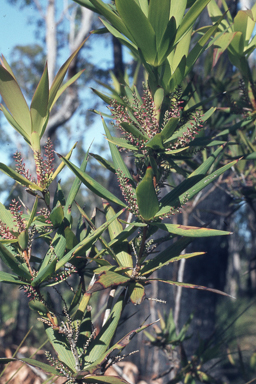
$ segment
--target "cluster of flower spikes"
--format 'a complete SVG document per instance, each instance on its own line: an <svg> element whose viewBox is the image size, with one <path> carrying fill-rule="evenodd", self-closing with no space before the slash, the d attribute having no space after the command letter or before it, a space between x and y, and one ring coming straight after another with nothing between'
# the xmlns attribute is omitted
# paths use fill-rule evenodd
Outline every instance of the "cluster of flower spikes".
<svg viewBox="0 0 256 384"><path fill-rule="evenodd" d="M44 157L41 153L37 152L34 153L36 166L37 181L39 185L44 188L47 188L51 182L50 177L53 171L54 153L53 149L53 145L49 137L46 144L44 147ZM23 158L21 157L21 153L17 151L14 155L14 157L16 164L16 171L30 181L35 182L35 180L28 171L25 167L25 163L23 163Z"/></svg>
<svg viewBox="0 0 256 384"><path fill-rule="evenodd" d="M11 240L12 239L16 239L16 236L12 232L16 232L20 233L25 230L25 223L23 218L22 217L22 213L20 210L21 206L19 202L14 199L13 199L11 205L10 203L9 209L15 223L16 228L15 228L11 230L0 218L0 235L2 239L7 239Z"/></svg>
<svg viewBox="0 0 256 384"><path fill-rule="evenodd" d="M185 146L194 139L195 135L202 126L201 113L197 111L192 116L186 116L186 120L182 116L183 106L184 102L181 99L182 93L178 88L170 97L170 105L164 115L163 122L160 127L157 117L157 112L152 95L148 87L144 86L142 99L138 98L136 92L133 93L133 102L129 104L128 98L123 97L124 104L120 104L114 99L110 107L111 113L115 120L116 125L121 131L128 143L135 146L143 153L147 153L146 142L143 138L139 138L128 132L122 127L122 123L127 123L135 126L142 134L146 134L151 139L162 130L170 119L174 117L180 119L177 130L188 121L191 120L190 124L185 131L180 133L175 142L171 141L168 149L177 149Z"/></svg>
<svg viewBox="0 0 256 384"><path fill-rule="evenodd" d="M36 171L37 177L37 181L40 187L47 188L51 182L51 175L53 171L54 153L53 149L53 145L50 139L48 138L46 145L44 147L44 159L41 153L37 152L35 154Z"/></svg>
<svg viewBox="0 0 256 384"><path fill-rule="evenodd" d="M126 177L122 171L118 169L116 173L121 191L124 198L124 199L128 205L128 210L133 214L136 216L139 216L139 210L135 190L132 184L130 179Z"/></svg>

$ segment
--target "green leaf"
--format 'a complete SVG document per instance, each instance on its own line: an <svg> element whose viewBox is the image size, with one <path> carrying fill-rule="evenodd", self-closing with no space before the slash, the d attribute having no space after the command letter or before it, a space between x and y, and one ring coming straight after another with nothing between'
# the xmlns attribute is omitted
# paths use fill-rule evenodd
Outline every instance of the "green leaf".
<svg viewBox="0 0 256 384"><path fill-rule="evenodd" d="M51 176L51 180L54 180L62 170L64 168L65 164L66 163L62 162L61 163L57 168L53 174ZM75 143L71 149L65 157L65 158L69 160L75 147L76 147L77 143Z"/></svg>
<svg viewBox="0 0 256 384"><path fill-rule="evenodd" d="M105 159L99 155L97 154L90 153L90 157L91 156L94 158L102 165L107 169L113 173L115 173L115 169L113 163Z"/></svg>
<svg viewBox="0 0 256 384"><path fill-rule="evenodd" d="M188 245L192 240L191 238L184 237L179 239L179 240L172 244L153 258L147 261L140 271L143 276L152 274L155 270L162 268L163 266L175 261L177 261L183 258L185 259L188 258L203 254L202 252L187 254L186 256L185 254L181 255L180 254Z"/></svg>
<svg viewBox="0 0 256 384"><path fill-rule="evenodd" d="M162 137L161 133L158 133L154 135L152 139L149 140L146 144L146 145L148 148L152 148L154 150L160 151L162 150L163 152L164 148L162 138Z"/></svg>
<svg viewBox="0 0 256 384"><path fill-rule="evenodd" d="M28 135L31 131L31 125L30 114L29 109L24 97L18 84L12 76L4 67L0 65L0 93L9 111L15 120L18 124Z"/></svg>
<svg viewBox="0 0 256 384"><path fill-rule="evenodd" d="M29 272L27 267L23 265L16 259L14 255L5 245L0 242L0 257L5 264L10 268L11 268L13 272L29 281L31 281L31 276Z"/></svg>
<svg viewBox="0 0 256 384"><path fill-rule="evenodd" d="M25 141L29 144L30 144L30 138L28 133L24 131L22 127L20 126L19 125L13 117L9 112L4 106L5 105L0 104L0 111L1 109L3 113L10 125L12 125L15 130L20 134L22 135Z"/></svg>
<svg viewBox="0 0 256 384"><path fill-rule="evenodd" d="M20 184L29 188L29 189L43 191L43 188L42 188L36 184L30 181L9 167L2 163L0 163L0 170L9 176Z"/></svg>
<svg viewBox="0 0 256 384"><path fill-rule="evenodd" d="M53 330L53 328L51 327L46 327L46 333L50 342L51 342L52 346L56 352L59 360L69 367L71 371L76 372L76 366L74 357L70 349L67 339L65 335L58 332L58 330Z"/></svg>
<svg viewBox="0 0 256 384"><path fill-rule="evenodd" d="M154 65L156 57L156 38L154 30L151 25L149 21L137 3L133 0L116 0L116 5L118 12L132 37L132 41L136 43L138 47L141 51L145 59L149 64Z"/></svg>
<svg viewBox="0 0 256 384"><path fill-rule="evenodd" d="M158 211L159 207L159 205L153 182L153 170L151 166L148 166L145 175L138 185L136 189L137 203L138 203L139 211L141 215L145 220L149 220L153 218Z"/></svg>
<svg viewBox="0 0 256 384"><path fill-rule="evenodd" d="M107 272L103 272L96 277L96 280L94 284L94 285L86 292L91 294L92 293L112 287L116 287L121 285L125 285L130 281L130 277L122 275L121 274L110 271L105 271Z"/></svg>
<svg viewBox="0 0 256 384"><path fill-rule="evenodd" d="M38 300L31 300L28 305L29 305L30 309L40 312L45 315L49 312L49 309L47 308L45 304Z"/></svg>
<svg viewBox="0 0 256 384"><path fill-rule="evenodd" d="M1 221L5 223L10 230L14 230L16 226L16 224L13 217L11 213L8 209L6 209L4 205L0 202L0 215Z"/></svg>
<svg viewBox="0 0 256 384"><path fill-rule="evenodd" d="M110 141L112 138L112 137L108 128L103 118L102 120L103 124L107 139L109 140L109 145L114 165L116 171L119 170L121 170L123 175L130 180L131 180L132 184L134 183L131 175L119 151L115 145L110 142Z"/></svg>
<svg viewBox="0 0 256 384"><path fill-rule="evenodd" d="M72 54L64 64L62 65L54 79L51 87L49 92L49 96L48 109L50 110L53 106L56 99L57 92L59 91L61 85L70 64L75 57L83 46L88 38L88 36Z"/></svg>
<svg viewBox="0 0 256 384"><path fill-rule="evenodd" d="M120 319L123 307L123 302L124 298L123 295L120 295L111 312L108 319L95 339L90 343L88 348L87 353L84 359L88 363L100 361L104 358L103 354L106 352L115 333Z"/></svg>
<svg viewBox="0 0 256 384"><path fill-rule="evenodd" d="M232 233L230 232L225 231L206 228L180 225L172 224L152 223L154 225L161 229L169 232L170 233L182 236L193 237L208 237L212 236L229 235Z"/></svg>
<svg viewBox="0 0 256 384"><path fill-rule="evenodd" d="M131 302L135 305L137 305L141 304L145 297L145 289L143 285L137 282L133 282L135 283L130 284L128 288L128 290L130 294L130 298Z"/></svg>
<svg viewBox="0 0 256 384"><path fill-rule="evenodd" d="M160 41L161 41L169 21L170 7L170 0L162 0L161 2L161 6L159 6L159 1L157 0L152 0L149 2L148 15L148 19L153 28L155 32L156 38L156 47L160 47ZM168 38L170 39L171 34Z"/></svg>
<svg viewBox="0 0 256 384"><path fill-rule="evenodd" d="M227 294L224 292L216 289L210 288L203 286L192 284L185 283L181 282L177 282L168 280L156 279L148 279L148 281L157 281L165 283L171 285L179 286L185 288L195 289L207 291L223 295L224 296L232 297L228 294Z"/></svg>
<svg viewBox="0 0 256 384"><path fill-rule="evenodd" d="M29 239L28 234L28 230L24 230L19 234L18 239L18 243L22 251L26 250L28 246L28 241Z"/></svg>
<svg viewBox="0 0 256 384"><path fill-rule="evenodd" d="M38 272L36 277L32 280L32 284L30 284L34 287L38 286L43 282L49 278L51 278L55 271L55 268L57 263L57 259L55 259L49 263L46 267L41 267Z"/></svg>
<svg viewBox="0 0 256 384"><path fill-rule="evenodd" d="M107 221L100 226L99 228L94 231L93 231L84 239L79 243L70 251L63 257L58 262L56 267L56 271L62 267L68 262L79 252L84 252L89 249L92 245L108 227L111 222L116 218L123 213L123 210L122 210L116 214L111 220Z"/></svg>
<svg viewBox="0 0 256 384"><path fill-rule="evenodd" d="M197 18L201 13L206 6L211 0L197 0L188 11L183 18L176 35L175 44L176 44L189 32Z"/></svg>
<svg viewBox="0 0 256 384"><path fill-rule="evenodd" d="M136 137L142 140L148 141L149 139L149 137L147 136L138 129L133 125L128 123L121 123L122 128L127 132L130 133Z"/></svg>
<svg viewBox="0 0 256 384"><path fill-rule="evenodd" d="M78 378L82 378L82 381L85 383L95 383L95 384L99 383L106 384L104 383L115 384L127 384L127 382L126 380L121 378L122 377L115 376L89 375L82 376L82 372L75 376Z"/></svg>
<svg viewBox="0 0 256 384"><path fill-rule="evenodd" d="M46 64L41 78L34 94L32 100L30 108L31 122L31 132L35 131L42 137L41 133L45 124L48 119L48 113L49 115L48 106L49 92L49 88L48 69Z"/></svg>
<svg viewBox="0 0 256 384"><path fill-rule="evenodd" d="M170 138L174 132L179 122L179 118L171 117L168 121L166 125L164 127L161 132L162 141L164 142Z"/></svg>
<svg viewBox="0 0 256 384"><path fill-rule="evenodd" d="M38 203L38 197L37 195L31 211L29 218L26 225L26 229L28 229L31 225L35 217L37 209Z"/></svg>
<svg viewBox="0 0 256 384"><path fill-rule="evenodd" d="M87 187L89 189L97 195L123 207L127 206L120 200L100 184L87 174L86 173L81 171L79 168L69 161L62 156L58 154L58 155L62 160L72 171Z"/></svg>
<svg viewBox="0 0 256 384"><path fill-rule="evenodd" d="M172 199L171 195L173 191L173 198L176 194L176 188L168 194L162 199L163 206L160 210L154 217L161 217L163 214L168 213L171 207L178 207L184 203L192 198L200 191L231 167L236 164L237 161L234 161L220 168L211 174L203 178L203 179L196 183L192 182L193 186L189 188L184 192L179 195L179 196ZM184 181L191 181L191 177ZM197 179L195 177L194 181Z"/></svg>
<svg viewBox="0 0 256 384"><path fill-rule="evenodd" d="M21 285L25 285L28 283L21 280L15 275L10 274L5 272L0 271L0 282L8 283L13 284Z"/></svg>
<svg viewBox="0 0 256 384"><path fill-rule="evenodd" d="M129 267L132 268L133 266L133 262L132 257L129 253L125 251L128 246L128 242L126 241L127 242L123 242L123 250L115 255L115 259L117 262L119 266ZM108 229L109 235L111 240L115 239L118 235L122 233L123 229L122 225L117 218L109 225ZM106 214L106 219L108 220L113 219L111 218L115 216L115 212L113 208L107 203L103 203L104 210Z"/></svg>
<svg viewBox="0 0 256 384"><path fill-rule="evenodd" d="M6 364L12 361L21 361L29 365L31 365L39 368L48 373L59 376L63 376L61 373L54 368L48 364L43 363L39 361L28 358L16 359L18 358L0 358L0 364Z"/></svg>
<svg viewBox="0 0 256 384"><path fill-rule="evenodd" d="M49 217L54 227L55 228L59 227L63 221L64 217L64 213L63 208L60 203L59 201L56 206L55 206L51 212Z"/></svg>

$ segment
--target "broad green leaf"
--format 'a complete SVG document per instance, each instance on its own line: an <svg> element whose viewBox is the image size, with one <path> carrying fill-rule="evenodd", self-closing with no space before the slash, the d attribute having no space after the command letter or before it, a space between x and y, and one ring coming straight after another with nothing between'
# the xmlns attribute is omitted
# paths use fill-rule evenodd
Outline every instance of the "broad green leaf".
<svg viewBox="0 0 256 384"><path fill-rule="evenodd" d="M74 357L70 349L67 339L65 335L58 332L58 330L53 330L53 328L49 327L45 327L46 329L46 333L50 342L51 342L52 346L56 352L59 360L63 362L66 365L75 373L76 371L76 366Z"/></svg>
<svg viewBox="0 0 256 384"><path fill-rule="evenodd" d="M185 259L193 257L204 254L204 252L198 252L186 254L180 254L188 245L192 240L191 238L183 237L168 247L153 258L148 261L141 269L140 273L144 276L148 276L152 274L156 270L157 270L170 263L181 260L183 258Z"/></svg>
<svg viewBox="0 0 256 384"><path fill-rule="evenodd" d="M176 36L176 22L174 17L172 17L169 21L167 25L166 29L159 44L158 52L157 53L157 65L161 65L168 56L173 49L174 45L174 41Z"/></svg>
<svg viewBox="0 0 256 384"><path fill-rule="evenodd" d="M78 241L75 235L70 227L66 227L64 230L64 232L66 240L66 248L68 251L73 249L78 243Z"/></svg>
<svg viewBox="0 0 256 384"><path fill-rule="evenodd" d="M228 235L232 233L230 232L225 231L206 228L180 225L172 224L152 223L155 225L159 228L173 234L190 237L200 237L200 238L213 236Z"/></svg>
<svg viewBox="0 0 256 384"><path fill-rule="evenodd" d="M26 229L28 229L31 225L35 217L37 209L38 201L38 197L37 195L31 211L29 218L26 225Z"/></svg>
<svg viewBox="0 0 256 384"><path fill-rule="evenodd" d="M124 247L124 250L120 252L115 255L115 258L118 264L118 265L131 268L133 267L133 263L132 256L127 252L125 252L125 245L129 246L128 245L128 241L127 244L123 243ZM108 229L110 238L112 240L117 237L120 233L122 233L123 229L122 225L117 218L109 225ZM106 219L109 220L114 216L115 216L115 212L113 208L107 203L103 203L103 205L106 215Z"/></svg>
<svg viewBox="0 0 256 384"><path fill-rule="evenodd" d="M106 21L102 19L100 19L102 23L106 26L107 30L114 36L124 45L136 56L138 56L138 53L137 46L133 43L127 39L126 39L124 35L122 34L116 29Z"/></svg>
<svg viewBox="0 0 256 384"><path fill-rule="evenodd" d="M79 168L69 161L62 156L58 154L58 155L62 160L72 171L87 187L89 189L97 195L101 197L119 205L123 207L127 206L119 199L110 192L95 180L86 173L81 171Z"/></svg>
<svg viewBox="0 0 256 384"><path fill-rule="evenodd" d="M6 364L13 361L21 361L29 365L34 366L41 369L46 372L51 374L59 376L63 376L62 374L50 365L41 362L30 358L18 358L20 359L14 358L0 358L0 364Z"/></svg>
<svg viewBox="0 0 256 384"><path fill-rule="evenodd" d="M168 140L171 137L175 130L179 122L179 118L172 117L168 120L167 124L164 127L161 132L162 141L164 142Z"/></svg>
<svg viewBox="0 0 256 384"><path fill-rule="evenodd" d="M5 223L9 229L14 230L16 226L16 224L12 215L10 211L11 210L6 209L4 205L0 202L0 215L1 221Z"/></svg>
<svg viewBox="0 0 256 384"><path fill-rule="evenodd" d="M28 187L29 189L43 191L43 188L42 188L36 184L30 181L9 167L2 163L0 163L0 170L9 176L16 181L24 186Z"/></svg>
<svg viewBox="0 0 256 384"><path fill-rule="evenodd" d="M78 53L85 43L88 38L88 36L72 54L62 66L59 70L53 81L52 85L49 92L49 96L48 109L50 110L52 107L57 94L60 88L69 66L72 61Z"/></svg>
<svg viewBox="0 0 256 384"><path fill-rule="evenodd" d="M55 268L57 263L57 259L55 259L51 262L45 267L42 268L42 265L38 272L36 277L33 279L32 284L33 287L39 286L40 284L46 280L51 278L55 271Z"/></svg>
<svg viewBox="0 0 256 384"><path fill-rule="evenodd" d="M186 62L186 56L184 55L181 60L179 64L170 78L169 77L167 89L170 93L171 92L175 90L177 86L181 84L185 76Z"/></svg>
<svg viewBox="0 0 256 384"><path fill-rule="evenodd" d="M115 145L110 142L110 141L112 138L112 137L108 128L104 120L105 119L102 119L103 125L106 135L106 136L109 141L109 146L111 153L112 158L114 165L116 171L119 170L121 171L123 175L134 183L131 175L119 151Z"/></svg>
<svg viewBox="0 0 256 384"><path fill-rule="evenodd" d="M177 1L171 1L170 9L170 13L169 18L174 17L176 21L177 27L178 28L183 18L185 10L187 5L187 1L185 0L181 0Z"/></svg>
<svg viewBox="0 0 256 384"><path fill-rule="evenodd" d="M99 228L94 231L93 231L84 239L79 243L70 251L63 257L58 262L56 267L56 271L62 267L68 262L79 252L84 252L89 249L92 245L108 227L110 223L116 219L122 212L123 214L123 210L122 210L116 214L112 219L102 224Z"/></svg>
<svg viewBox="0 0 256 384"><path fill-rule="evenodd" d="M187 57L185 74L187 75L188 73L193 67L196 61L200 55L205 49L205 45L209 39L217 30L221 22L225 16L225 13L206 33L202 36L189 53Z"/></svg>
<svg viewBox="0 0 256 384"><path fill-rule="evenodd" d="M154 135L152 139L151 139L146 143L146 147L151 148L154 150L161 151L161 150L163 151L164 149L162 137L161 133L158 133Z"/></svg>
<svg viewBox="0 0 256 384"><path fill-rule="evenodd" d="M138 151L138 148L133 145L130 144L126 139L117 137L111 137L111 139L109 138L107 138L108 142L113 144L121 148L125 148L131 151Z"/></svg>
<svg viewBox="0 0 256 384"><path fill-rule="evenodd" d="M15 120L22 129L28 134L31 132L31 125L29 109L24 97L18 84L12 76L4 67L0 65L0 93L9 111Z"/></svg>
<svg viewBox="0 0 256 384"><path fill-rule="evenodd" d="M94 158L102 165L107 169L113 173L115 173L115 169L113 163L105 159L99 155L97 154L90 153L90 157L91 156Z"/></svg>
<svg viewBox="0 0 256 384"><path fill-rule="evenodd" d="M35 131L32 131L31 136L31 146L33 150L34 153L41 153L40 138L39 133Z"/></svg>
<svg viewBox="0 0 256 384"><path fill-rule="evenodd" d="M223 52L225 52L228 47L233 39L236 33L237 32L231 32L233 33L218 34L216 35L220 35L220 36L215 43L214 46L213 62L212 66L214 67L217 63L219 59Z"/></svg>
<svg viewBox="0 0 256 384"><path fill-rule="evenodd" d="M105 271L107 272L103 272L96 277L96 280L94 284L94 285L86 292L91 294L92 293L112 287L116 287L121 285L125 285L130 281L130 277L126 276L110 271Z"/></svg>
<svg viewBox="0 0 256 384"><path fill-rule="evenodd" d="M50 312L49 311L49 310L44 303L38 300L31 300L28 305L29 305L29 308L36 311L40 312L45 315Z"/></svg>
<svg viewBox="0 0 256 384"><path fill-rule="evenodd" d="M20 134L22 135L25 141L29 144L30 144L30 139L29 135L17 122L9 112L4 106L5 105L0 104L0 111L1 109L3 113L10 125L12 125L15 130Z"/></svg>
<svg viewBox="0 0 256 384"><path fill-rule="evenodd" d="M154 65L156 57L156 38L154 30L151 25L149 21L137 3L133 0L116 0L116 5L118 12L132 37L132 41L136 43L138 47L141 51L145 59L149 64Z"/></svg>
<svg viewBox="0 0 256 384"><path fill-rule="evenodd" d="M130 133L136 137L143 140L149 140L149 137L147 135L143 133L133 125L128 123L121 123L122 128L127 132Z"/></svg>
<svg viewBox="0 0 256 384"><path fill-rule="evenodd" d="M27 250L29 237L28 236L28 230L26 229L27 230L23 230L20 234L19 232L18 238L18 242L19 246L23 252L24 251Z"/></svg>
<svg viewBox="0 0 256 384"><path fill-rule="evenodd" d="M189 32L197 18L201 13L206 6L211 0L197 0L184 16L178 29L176 36L175 43L177 43Z"/></svg>
<svg viewBox="0 0 256 384"><path fill-rule="evenodd" d="M54 172L51 176L51 180L54 180L62 170L64 168L65 164L66 163L62 162L61 163ZM76 147L77 143L75 143L69 152L65 157L65 158L69 160L75 147Z"/></svg>
<svg viewBox="0 0 256 384"><path fill-rule="evenodd" d="M85 362L91 363L92 362L96 362L101 360L101 358L104 358L103 355L107 350L116 331L121 315L123 307L123 302L124 298L123 295L120 295L109 316L109 317L99 333L93 341L94 342L90 343L85 358Z"/></svg>
<svg viewBox="0 0 256 384"><path fill-rule="evenodd" d="M64 84L61 86L57 92L57 93L51 107L49 111L51 111L51 110L56 103L59 98L69 86L73 84L82 74L85 70L85 68L77 73ZM44 133L43 131L42 133ZM41 135L42 137L42 134Z"/></svg>
<svg viewBox="0 0 256 384"><path fill-rule="evenodd" d="M153 170L151 166L148 166L145 175L138 185L136 189L137 202L138 204L140 214L145 220L149 220L153 218L158 211L159 207L158 199L156 194L155 189L153 182Z"/></svg>
<svg viewBox="0 0 256 384"><path fill-rule="evenodd" d="M31 132L36 131L41 138L41 133L44 126L48 117L48 104L49 92L49 88L48 69L46 64L41 78L34 94L32 100L30 108L31 122Z"/></svg>
<svg viewBox="0 0 256 384"><path fill-rule="evenodd" d="M13 284L21 285L25 285L28 283L19 279L18 276L14 275L4 272L0 271L0 282L8 283Z"/></svg>
<svg viewBox="0 0 256 384"><path fill-rule="evenodd" d="M100 0L90 0L91 4L97 9L97 12L105 16L106 19L111 22L112 25L131 40L132 40L132 37L126 26L121 18L114 12L112 10L109 5ZM85 1L83 0L78 0L81 1Z"/></svg>
<svg viewBox="0 0 256 384"><path fill-rule="evenodd" d="M63 208L60 203L59 201L56 206L55 206L51 212L49 217L54 227L55 228L60 226L64 218L64 213Z"/></svg>
<svg viewBox="0 0 256 384"><path fill-rule="evenodd" d="M17 274L17 275L26 279L31 282L31 276L26 266L21 264L16 258L15 256L4 244L0 243L0 257L5 264L10 268L11 268L13 272Z"/></svg>
<svg viewBox="0 0 256 384"><path fill-rule="evenodd" d="M143 285L137 282L133 282L135 283L130 284L128 288L128 290L130 294L130 299L133 304L137 305L141 304L145 297L145 289Z"/></svg>
<svg viewBox="0 0 256 384"><path fill-rule="evenodd" d="M237 161L234 161L222 167L217 170L196 183L192 186L178 196L172 199L171 194L176 195L176 188L164 197L161 201L163 205L159 212L154 217L161 217L164 213L168 213L171 207L178 207L195 196L195 195L222 174L227 170L237 163ZM191 177L184 181L191 181Z"/></svg>
<svg viewBox="0 0 256 384"><path fill-rule="evenodd" d="M232 297L228 294L227 294L224 292L217 289L210 288L203 286L192 284L185 283L181 282L177 282L168 280L154 279L148 279L148 281L156 281L164 283L171 285L179 286L185 288L195 289L207 291L219 294L225 296Z"/></svg>
<svg viewBox="0 0 256 384"><path fill-rule="evenodd" d="M82 378L83 383L95 383L95 384L99 383L106 384L104 383L115 384L128 384L128 382L120 377L116 376L112 376L92 375L86 375L84 376L83 377L82 372L75 376L78 378Z"/></svg>
<svg viewBox="0 0 256 384"><path fill-rule="evenodd" d="M161 41L169 21L170 7L170 0L162 0L161 2L161 6L159 5L159 1L157 0L152 0L149 2L148 13L148 19L153 28L155 32L156 38L156 47L159 47Z"/></svg>

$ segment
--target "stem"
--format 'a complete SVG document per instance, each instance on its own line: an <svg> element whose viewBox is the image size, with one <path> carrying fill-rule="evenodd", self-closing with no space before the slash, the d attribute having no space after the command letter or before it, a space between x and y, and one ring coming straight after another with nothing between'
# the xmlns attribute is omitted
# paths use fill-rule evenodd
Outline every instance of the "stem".
<svg viewBox="0 0 256 384"><path fill-rule="evenodd" d="M145 245L147 231L148 227L144 227L143 229L143 233L141 245L140 250L138 257L138 258L140 262L141 257L142 257Z"/></svg>

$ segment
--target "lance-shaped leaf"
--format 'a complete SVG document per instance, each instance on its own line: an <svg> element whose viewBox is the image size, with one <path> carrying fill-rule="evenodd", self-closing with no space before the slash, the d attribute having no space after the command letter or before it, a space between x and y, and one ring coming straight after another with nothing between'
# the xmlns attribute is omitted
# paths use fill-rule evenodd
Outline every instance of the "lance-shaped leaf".
<svg viewBox="0 0 256 384"><path fill-rule="evenodd" d="M159 228L173 234L182 236L193 237L209 237L213 236L228 235L232 233L230 232L224 231L207 228L203 228L191 226L179 225L174 224L170 224L152 223L155 225Z"/></svg>
<svg viewBox="0 0 256 384"><path fill-rule="evenodd" d="M125 252L125 248L129 247L128 246L128 242L126 241L127 242L123 242L123 248L124 250L120 252L115 255L115 258L117 262L120 266L128 267L132 268L133 266L132 256L127 252ZM109 225L108 229L110 238L112 240L116 237L121 233L122 233L123 229L122 225L117 218ZM106 214L106 219L108 220L112 218L115 214L115 212L113 208L107 203L103 202L103 206Z"/></svg>
<svg viewBox="0 0 256 384"><path fill-rule="evenodd" d="M149 220L153 218L158 211L159 207L159 205L153 182L153 170L151 166L148 166L145 175L138 185L136 189L137 203L138 203L139 211L141 215L145 220Z"/></svg>
<svg viewBox="0 0 256 384"><path fill-rule="evenodd" d="M53 81L52 85L49 92L49 97L48 108L49 110L53 107L54 103L55 100L56 102L56 95L60 88L69 66L72 61L78 53L85 43L88 38L88 36L72 54L62 66L59 70Z"/></svg>
<svg viewBox="0 0 256 384"><path fill-rule="evenodd" d="M185 288L195 289L207 291L219 294L224 296L231 297L233 297L224 292L217 289L205 287L205 286L198 285L185 283L181 282L177 282L168 280L157 279L146 279L149 281L157 281L165 283L171 285L179 286Z"/></svg>
<svg viewBox="0 0 256 384"><path fill-rule="evenodd" d="M21 361L29 365L39 368L48 373L54 375L59 376L63 376L62 374L53 367L51 365L43 363L39 361L29 358L0 358L0 364L6 364L13 361Z"/></svg>
<svg viewBox="0 0 256 384"><path fill-rule="evenodd" d="M116 218L123 213L124 210L122 210L116 214L112 219L102 224L97 230L93 231L83 240L79 243L60 260L58 262L56 267L56 271L59 269L72 259L77 253L86 252L92 245L100 236L107 228L112 221Z"/></svg>
<svg viewBox="0 0 256 384"><path fill-rule="evenodd" d="M106 322L99 333L93 341L89 345L86 355L84 359L86 364L88 361L88 368L86 365L84 369L89 369L90 364L96 366L103 362L104 358L104 354L107 350L115 333L122 313L124 296L120 295L111 312ZM89 373L93 373L91 369Z"/></svg>
<svg viewBox="0 0 256 384"><path fill-rule="evenodd" d="M192 240L191 238L184 237L179 239L179 240L172 244L163 251L161 252L152 259L148 260L142 267L140 273L141 271L141 275L148 275L152 273L156 270L169 263L177 260L180 256L180 254L187 246ZM193 255L188 257L192 257L198 255L190 254L188 254ZM185 255L181 255L181 257L187 258L185 256Z"/></svg>
<svg viewBox="0 0 256 384"><path fill-rule="evenodd" d="M10 268L11 268L13 272L29 281L31 280L31 276L29 272L27 267L23 265L17 260L15 256L4 244L0 243L0 257L5 264Z"/></svg>
<svg viewBox="0 0 256 384"><path fill-rule="evenodd" d="M31 225L35 217L38 203L38 197L37 195L32 209L28 220L26 225L26 229L28 229Z"/></svg>
<svg viewBox="0 0 256 384"><path fill-rule="evenodd" d="M0 64L0 93L9 111L14 119L23 130L28 134L30 133L31 129L31 125L30 114L29 109L24 97L18 84L11 74L2 66Z"/></svg>
<svg viewBox="0 0 256 384"><path fill-rule="evenodd" d="M0 170L15 180L20 184L29 188L29 189L43 191L43 188L42 188L36 184L27 179L23 176L18 173L11 168L2 163L0 163Z"/></svg>
<svg viewBox="0 0 256 384"><path fill-rule="evenodd" d="M20 126L9 112L4 106L5 105L0 104L0 109L3 113L10 125L12 125L15 130L20 134L22 135L25 141L29 144L30 144L30 137L28 133Z"/></svg>
<svg viewBox="0 0 256 384"><path fill-rule="evenodd" d="M104 271L97 276L94 285L87 292L87 293L91 293L102 290L112 287L116 287L120 285L124 285L130 281L130 277L122 275L121 274L110 271Z"/></svg>
<svg viewBox="0 0 256 384"><path fill-rule="evenodd" d="M43 268L41 267L38 272L36 277L34 278L32 282L32 286L35 287L39 285L46 280L52 277L53 273L55 272L55 268L57 263L57 259L54 259L52 262L45 267Z"/></svg>
<svg viewBox="0 0 256 384"><path fill-rule="evenodd" d="M49 88L48 69L46 64L41 78L34 94L32 100L30 108L31 122L31 131L37 132L41 139L41 133L45 124L48 119L49 112L48 107L49 92Z"/></svg>
<svg viewBox="0 0 256 384"><path fill-rule="evenodd" d="M86 173L81 171L80 169L71 162L66 159L62 156L58 154L58 155L62 160L72 171L82 182L84 184L93 192L97 195L107 200L117 204L123 207L126 207L125 203L124 203L119 199L91 177Z"/></svg>
<svg viewBox="0 0 256 384"><path fill-rule="evenodd" d="M54 330L52 329L54 328L45 326L47 336L58 356L58 359L68 366L70 370L74 373L76 372L76 366L75 359L70 349L67 339L65 335L58 332L58 330Z"/></svg>
<svg viewBox="0 0 256 384"><path fill-rule="evenodd" d="M105 159L99 155L97 154L90 153L90 157L91 156L97 160L100 164L113 173L115 173L115 169L113 163Z"/></svg>
<svg viewBox="0 0 256 384"><path fill-rule="evenodd" d="M115 384L128 384L128 382L124 379L120 377L116 376L111 376L93 375L85 375L84 377L82 372L76 375L75 374L75 378L80 379L82 379L82 382L85 383L95 383L95 384L99 383L106 384L104 383Z"/></svg>
<svg viewBox="0 0 256 384"><path fill-rule="evenodd" d="M142 303L142 302L145 298L145 289L143 285L137 282L133 282L135 283L131 283L128 288L128 291L130 295L130 299L133 304L138 305Z"/></svg>
<svg viewBox="0 0 256 384"><path fill-rule="evenodd" d="M111 143L111 141L112 137L108 128L104 120L105 119L102 119L103 125L106 135L106 136L109 141L109 147L111 152L112 158L116 172L118 169L122 171L122 174L130 180L131 180L132 184L134 184L132 177L119 151L115 145Z"/></svg>
<svg viewBox="0 0 256 384"><path fill-rule="evenodd" d="M145 15L137 3L133 0L116 0L116 5L118 12L122 19L129 32L132 37L132 41L136 43L138 47L141 51L145 59L149 64L154 65L156 57L156 37L155 32L147 17Z"/></svg>
<svg viewBox="0 0 256 384"><path fill-rule="evenodd" d="M16 226L16 221L15 223L14 218L11 213L10 210L6 209L4 205L0 202L0 215L1 221L5 223L10 230L14 230Z"/></svg>
<svg viewBox="0 0 256 384"><path fill-rule="evenodd" d="M189 188L178 196L173 199L172 199L171 192L165 196L166 199L164 205L155 216L156 217L160 217L165 213L169 212L169 210L173 207L178 207L186 202L192 198L199 192L212 182L218 178L216 177L218 177L238 162L234 161L220 168L193 185L193 186ZM185 181L191 180L191 178L190 178ZM172 192L174 191L174 195L175 193L175 188ZM167 206L166 204L167 201Z"/></svg>
<svg viewBox="0 0 256 384"><path fill-rule="evenodd" d="M58 203L53 209L51 212L49 217L52 223L55 228L60 226L64 218L64 212L62 207L60 203Z"/></svg>
<svg viewBox="0 0 256 384"><path fill-rule="evenodd" d="M210 1L211 0L197 0L184 16L180 25L177 32L176 36L175 43L178 43L182 38L185 35L189 32L197 18L201 13L206 6Z"/></svg>
<svg viewBox="0 0 256 384"><path fill-rule="evenodd" d="M12 284L23 285L28 283L19 279L18 276L4 272L0 271L0 282L2 282Z"/></svg>

